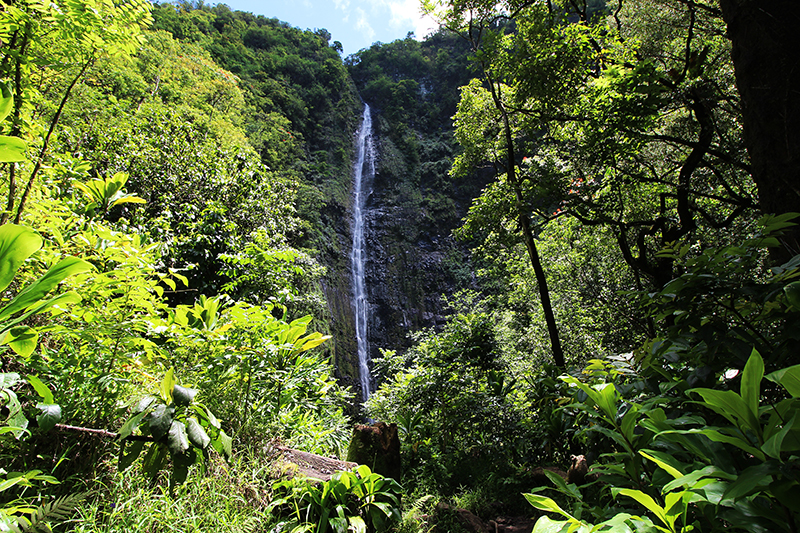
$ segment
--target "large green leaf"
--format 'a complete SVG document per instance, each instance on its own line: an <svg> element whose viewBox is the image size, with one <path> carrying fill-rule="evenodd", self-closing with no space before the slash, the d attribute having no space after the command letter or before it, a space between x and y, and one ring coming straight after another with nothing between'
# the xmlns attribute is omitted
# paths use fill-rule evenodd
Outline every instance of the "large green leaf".
<svg viewBox="0 0 800 533"><path fill-rule="evenodd" d="M722 443L731 444L752 455L762 461L765 460L765 455L760 449L756 448L750 443L740 436L729 435L721 432L719 428L714 428L710 427L708 428L697 429L685 431L686 434L697 433L701 433L713 441Z"/></svg>
<svg viewBox="0 0 800 533"><path fill-rule="evenodd" d="M30 327L24 326L11 328L7 331L4 337L0 342L0 344L7 344L15 353L27 359L33 352L38 342L38 332Z"/></svg>
<svg viewBox="0 0 800 533"><path fill-rule="evenodd" d="M118 439L123 441L129 437L136 429L141 422L141 421L148 412L147 410L142 410L130 418L120 429L118 435Z"/></svg>
<svg viewBox="0 0 800 533"><path fill-rule="evenodd" d="M703 388L698 388L691 391L702 396L704 405L728 419L732 423L738 427L752 431L757 435L761 435L761 428L757 417L751 410L742 397L730 390L719 390Z"/></svg>
<svg viewBox="0 0 800 533"><path fill-rule="evenodd" d="M162 469L166 462L168 454L166 447L156 443L152 443L143 461L143 471L147 474L151 476L151 478L155 478L159 471Z"/></svg>
<svg viewBox="0 0 800 533"><path fill-rule="evenodd" d="M181 406L188 406L196 395L199 392L195 389L186 388L176 384L172 390L172 398L176 405Z"/></svg>
<svg viewBox="0 0 800 533"><path fill-rule="evenodd" d="M173 456L182 454L188 451L190 446L185 424L177 420L174 420L169 429L167 441L170 452Z"/></svg>
<svg viewBox="0 0 800 533"><path fill-rule="evenodd" d="M774 462L767 462L752 466L743 471L733 483L730 483L722 498L723 501L730 499L735 501L746 496L762 491L772 482L773 478L772 476L779 473L780 466Z"/></svg>
<svg viewBox="0 0 800 533"><path fill-rule="evenodd" d="M39 426L43 431L49 431L54 428L57 423L61 420L62 413L60 405L56 404L51 404L41 403L36 406L40 411L36 418Z"/></svg>
<svg viewBox="0 0 800 533"><path fill-rule="evenodd" d="M66 257L53 266L39 279L25 287L21 292L17 294L7 306L0 311L0 322L7 320L16 313L37 303L63 280L70 276L91 270L93 265L83 260L73 257Z"/></svg>
<svg viewBox="0 0 800 533"><path fill-rule="evenodd" d="M528 502L535 508L547 512L551 512L559 514L563 516L569 520L577 522L575 518L565 511L553 500L547 497L529 493L523 494L523 495Z"/></svg>
<svg viewBox="0 0 800 533"><path fill-rule="evenodd" d="M771 373L766 376L766 378L784 387L793 398L800 398L800 365L795 365Z"/></svg>
<svg viewBox="0 0 800 533"><path fill-rule="evenodd" d="M27 377L27 380L35 390L39 396L43 398L45 404L51 404L55 403L54 396L51 390L36 376L31 375Z"/></svg>
<svg viewBox="0 0 800 533"><path fill-rule="evenodd" d="M760 401L760 386L764 373L764 363L762 358L757 351L753 349L742 373L741 386L741 395L745 404L752 414L752 417L758 420L759 407Z"/></svg>
<svg viewBox="0 0 800 533"><path fill-rule="evenodd" d="M186 422L186 427L189 440L193 445L201 449L206 449L210 443L211 440L196 418L188 418Z"/></svg>
<svg viewBox="0 0 800 533"><path fill-rule="evenodd" d="M29 228L13 224L0 225L0 291L5 290L11 282L20 266L25 260L42 246L43 242L41 237Z"/></svg>
<svg viewBox="0 0 800 533"><path fill-rule="evenodd" d="M795 432L800 426L800 412L795 412L791 419L778 431L768 439L761 448L767 455L775 459L780 459L780 455L782 451L798 451L797 439L789 439L788 446L784 446L784 441L787 435L791 432Z"/></svg>
<svg viewBox="0 0 800 533"><path fill-rule="evenodd" d="M359 516L349 516L348 519L350 526L349 530L351 530L356 533L367 533L367 526L363 519Z"/></svg>
<svg viewBox="0 0 800 533"><path fill-rule="evenodd" d="M672 526L670 519L667 517L665 509L655 502L652 497L639 490L620 488L612 488L612 494L616 497L620 495L626 496L632 498L646 508L651 512L668 527Z"/></svg>
<svg viewBox="0 0 800 533"><path fill-rule="evenodd" d="M715 466L707 466L704 468L699 470L695 470L684 476L677 478L663 487L663 492L668 492L679 487L683 487L692 488L700 480L704 478L711 478L722 477L725 479L735 479L735 476L731 475Z"/></svg>
<svg viewBox="0 0 800 533"><path fill-rule="evenodd" d="M174 376L174 368L170 368L165 375L160 385L160 390L162 398L166 403L172 403L173 399L172 396L172 392L176 384L176 380Z"/></svg>
<svg viewBox="0 0 800 533"><path fill-rule="evenodd" d="M796 281L789 284L784 287L784 292L788 302L796 310L800 310L800 281Z"/></svg>
<svg viewBox="0 0 800 533"><path fill-rule="evenodd" d="M118 466L118 470L121 472L129 468L142 452L145 442L140 440L132 442L128 446L127 441L123 440L120 446L120 452ZM130 449L126 455L125 450L126 446Z"/></svg>
<svg viewBox="0 0 800 533"><path fill-rule="evenodd" d="M44 311L52 307L57 306L75 303L79 302L81 298L76 291L71 291L56 296L47 300L42 300L27 309L26 312L5 323L0 323L0 331L7 331L12 329L18 324L31 316Z"/></svg>
<svg viewBox="0 0 800 533"><path fill-rule="evenodd" d="M162 404L157 406L150 414L149 423L150 432L154 439L157 441L167 435L173 422L175 413L175 408L172 406L166 406Z"/></svg>
<svg viewBox="0 0 800 533"><path fill-rule="evenodd" d="M26 161L27 157L27 143L19 137L0 135L0 162L6 163Z"/></svg>
<svg viewBox="0 0 800 533"><path fill-rule="evenodd" d="M640 455L652 461L676 479L684 478L684 474L670 463L676 461L670 455L665 453L651 450L644 451L639 451Z"/></svg>

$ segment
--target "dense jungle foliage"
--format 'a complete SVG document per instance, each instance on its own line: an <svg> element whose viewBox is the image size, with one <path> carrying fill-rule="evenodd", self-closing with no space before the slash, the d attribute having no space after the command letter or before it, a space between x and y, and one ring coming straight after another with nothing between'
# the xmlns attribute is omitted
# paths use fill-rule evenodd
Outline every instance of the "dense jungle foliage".
<svg viewBox="0 0 800 533"><path fill-rule="evenodd" d="M798 6L779 0L650 0L424 1L420 5L443 24L437 34L371 46L345 59L327 30L301 30L270 18L199 3L152 4L144 0L0 0L0 350L0 531L489 531L510 523L538 532L798 532L800 481L800 251L795 217L800 210L800 98L794 93ZM347 298L352 144L364 102L374 110L378 157L374 196L392 241L389 258L423 247L445 259L448 311L442 323L387 340L373 367L380 388L360 407L340 355L354 346L337 299ZM279 446L344 459L354 424L364 418L398 424L403 475L393 480L367 463L319 482L281 472L275 461Z"/></svg>

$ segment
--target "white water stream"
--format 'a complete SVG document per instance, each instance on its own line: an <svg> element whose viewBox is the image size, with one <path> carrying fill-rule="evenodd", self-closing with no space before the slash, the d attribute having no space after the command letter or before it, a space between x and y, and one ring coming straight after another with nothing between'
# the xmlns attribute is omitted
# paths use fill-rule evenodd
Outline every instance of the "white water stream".
<svg viewBox="0 0 800 533"><path fill-rule="evenodd" d="M356 162L354 167L353 242L351 256L351 263L353 279L353 300L358 358L363 401L367 401L372 391L372 381L369 366L369 355L367 335L367 323L369 308L365 285L366 246L364 232L366 209L366 201L370 191L369 187L375 174L375 159L370 108L365 104L361 125L358 134L358 143L356 149Z"/></svg>

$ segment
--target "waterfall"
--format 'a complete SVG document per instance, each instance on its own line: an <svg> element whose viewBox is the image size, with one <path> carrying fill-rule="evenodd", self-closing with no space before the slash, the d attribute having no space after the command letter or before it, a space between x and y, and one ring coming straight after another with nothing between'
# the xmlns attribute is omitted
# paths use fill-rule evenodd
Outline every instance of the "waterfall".
<svg viewBox="0 0 800 533"><path fill-rule="evenodd" d="M375 162L370 107L365 105L361 124L358 134L358 143L356 149L356 162L354 168L353 241L351 256L351 264L353 279L353 302L360 377L363 401L367 400L372 390L367 334L368 305L365 283L366 246L364 232L366 209L366 200L369 194L369 186L375 174Z"/></svg>

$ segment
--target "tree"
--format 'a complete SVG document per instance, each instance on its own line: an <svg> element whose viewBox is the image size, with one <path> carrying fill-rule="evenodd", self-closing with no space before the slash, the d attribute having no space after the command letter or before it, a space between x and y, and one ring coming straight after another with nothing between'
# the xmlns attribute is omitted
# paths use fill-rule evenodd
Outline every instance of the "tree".
<svg viewBox="0 0 800 533"><path fill-rule="evenodd" d="M742 101L742 118L744 129L744 139L751 161L753 177L758 186L760 209L768 213L800 212L800 96L797 89L800 84L800 68L796 51L800 45L800 34L797 30L800 22L800 4L791 0L720 0L719 4L727 26L727 36L732 40L732 57L735 68L737 85ZM800 252L800 230L794 230L783 236L783 251L777 254L778 261L783 261Z"/></svg>
<svg viewBox="0 0 800 533"><path fill-rule="evenodd" d="M738 105L724 24L717 11L709 11L692 2L656 2L648 0L628 0L602 18L588 2L505 2L499 7L490 2L430 4L429 10L440 9L444 20L478 45L475 55L485 73L484 83L462 92L462 103L485 89L499 113L465 116L463 122L473 133L460 137L470 164L503 156L507 193L520 198L520 214L544 224L560 216L574 217L583 224L611 229L625 261L639 281L636 288L661 287L674 277L674 256L660 252L679 243L709 243L724 238L724 229L745 230L757 205L742 142ZM514 145L514 159L507 147Z"/></svg>
<svg viewBox="0 0 800 533"><path fill-rule="evenodd" d="M29 117L25 115L25 107L31 103L38 91L33 85L32 79L46 72L57 75L53 85L60 89L51 93L59 95L48 113L50 117L44 135L31 146L38 152L17 203L17 163L9 164L7 204L1 220L4 224L12 215L15 223L19 223L36 179L45 161L52 137L74 88L99 58L110 55L123 56L132 54L141 42L143 28L150 24L150 3L140 0L130 0L119 4L94 0L84 0L80 2L29 3L9 6L0 14L0 42L6 43L5 52L0 60L0 78L13 80L11 91L14 97L10 131L14 137L27 133Z"/></svg>
<svg viewBox="0 0 800 533"><path fill-rule="evenodd" d="M449 28L461 35L469 42L482 76L487 94L481 95L483 88L472 83L462 94L462 99L456 119L457 137L463 143L484 133L473 128L493 127L499 131L500 142L492 147L497 149L492 158L504 175L504 180L513 199L513 206L530 262L535 274L543 311L551 343L553 359L558 367L565 367L565 361L551 302L546 276L536 244L530 216L530 210L526 205L518 170L518 131L514 126L514 113L509 95L513 90L508 83L508 71L502 66L505 27L497 24L497 16L488 5L484 9L463 11L455 5L451 12L441 15ZM472 103L480 101L484 104L490 101L495 113L487 113L485 109L475 109L467 100ZM473 117L472 111L476 111L490 120L489 124L482 122L472 122ZM433 11L433 5L427 5L428 12Z"/></svg>

